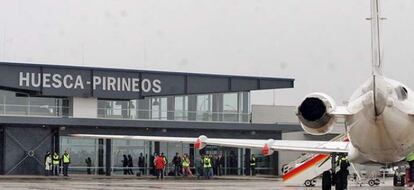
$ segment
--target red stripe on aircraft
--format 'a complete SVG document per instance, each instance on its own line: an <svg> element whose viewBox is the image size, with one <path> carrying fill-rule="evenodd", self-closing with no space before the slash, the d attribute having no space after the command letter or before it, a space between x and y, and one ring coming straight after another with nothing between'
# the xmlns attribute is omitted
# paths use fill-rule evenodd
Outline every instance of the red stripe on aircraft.
<svg viewBox="0 0 414 190"><path fill-rule="evenodd" d="M283 177L283 181L285 181L297 175L311 167L315 165L321 161L329 157L329 155L327 154L318 154L318 155L312 158L311 160L307 161L284 175Z"/></svg>

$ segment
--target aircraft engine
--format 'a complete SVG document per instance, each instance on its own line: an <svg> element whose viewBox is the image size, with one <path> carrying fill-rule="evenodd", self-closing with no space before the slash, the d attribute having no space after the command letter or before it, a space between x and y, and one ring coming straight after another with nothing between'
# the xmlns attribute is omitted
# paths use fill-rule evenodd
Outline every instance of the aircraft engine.
<svg viewBox="0 0 414 190"><path fill-rule="evenodd" d="M332 98L326 94L320 93L314 93L307 95L300 105L297 108L296 113L301 123L302 128L309 134L318 135L322 135L328 133L332 130L335 123L335 116L331 113L336 109L336 105Z"/></svg>

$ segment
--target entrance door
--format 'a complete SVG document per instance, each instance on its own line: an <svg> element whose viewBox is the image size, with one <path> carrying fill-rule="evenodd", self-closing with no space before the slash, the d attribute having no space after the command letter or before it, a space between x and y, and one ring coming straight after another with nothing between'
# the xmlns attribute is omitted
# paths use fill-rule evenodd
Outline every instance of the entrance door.
<svg viewBox="0 0 414 190"><path fill-rule="evenodd" d="M65 150L70 154L71 162L69 168L69 173L87 174L87 170L86 159L91 158L92 162L91 173L96 174L100 169L104 170L104 168L99 168L98 165L99 160L98 156L99 152L99 146L98 139L81 138L75 137L61 136L60 141L60 155L62 155Z"/></svg>

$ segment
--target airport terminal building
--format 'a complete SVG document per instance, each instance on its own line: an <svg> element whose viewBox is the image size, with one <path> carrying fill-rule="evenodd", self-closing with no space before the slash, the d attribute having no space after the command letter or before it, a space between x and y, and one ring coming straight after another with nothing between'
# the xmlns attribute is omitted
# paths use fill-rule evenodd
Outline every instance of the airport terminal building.
<svg viewBox="0 0 414 190"><path fill-rule="evenodd" d="M200 156L200 152L192 144L155 142L135 140L75 138L70 134L108 134L195 137L202 135L219 138L281 139L283 132L302 130L298 124L256 123L252 120L252 112L250 98L250 91L268 89L293 88L294 79L254 77L185 73L114 69L15 63L0 63L0 174L7 175L33 174L38 175L43 174L45 153L49 151L63 153L64 149L70 152L71 158L70 173L86 173L85 159L92 158L93 173L103 175L122 174L122 155L132 155L135 167L138 166L138 156L142 153L145 157L146 167L144 172L148 173L151 163L151 155L163 152L171 162L176 152L189 155L193 161ZM259 150L238 148L207 146L203 151L213 154L222 154L225 159L225 175L242 175L251 154L258 154ZM278 153L268 157L259 157L258 168L260 173L269 174L278 174Z"/></svg>

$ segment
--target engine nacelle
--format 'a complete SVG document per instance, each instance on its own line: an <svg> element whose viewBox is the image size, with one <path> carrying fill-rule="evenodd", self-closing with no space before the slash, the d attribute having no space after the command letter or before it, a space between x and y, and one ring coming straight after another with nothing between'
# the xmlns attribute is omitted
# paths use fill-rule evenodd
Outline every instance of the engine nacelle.
<svg viewBox="0 0 414 190"><path fill-rule="evenodd" d="M312 93L307 96L297 108L296 113L301 123L302 128L309 134L318 135L323 135L328 133L332 130L336 120L335 115L332 114L335 109L336 109L336 105L333 99L329 96L325 94L321 93Z"/></svg>

